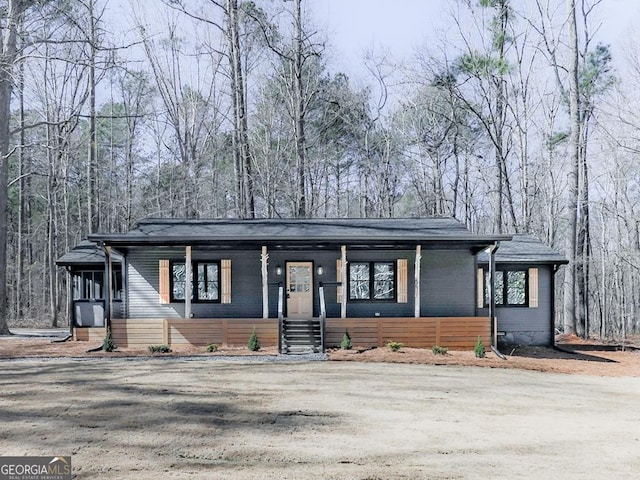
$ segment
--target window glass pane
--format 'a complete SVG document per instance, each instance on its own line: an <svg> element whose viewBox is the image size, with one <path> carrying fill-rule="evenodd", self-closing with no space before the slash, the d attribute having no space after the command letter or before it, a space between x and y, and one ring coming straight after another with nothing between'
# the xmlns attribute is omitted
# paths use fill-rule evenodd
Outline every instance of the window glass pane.
<svg viewBox="0 0 640 480"><path fill-rule="evenodd" d="M526 273L523 271L508 271L507 273L507 303L511 305L525 305L525 293Z"/></svg>
<svg viewBox="0 0 640 480"><path fill-rule="evenodd" d="M74 274L73 277L73 299L76 300L83 298L82 293L82 275L80 274Z"/></svg>
<svg viewBox="0 0 640 480"><path fill-rule="evenodd" d="M370 268L369 263L357 263L353 262L349 264L350 282L349 289L350 287L350 299L370 299Z"/></svg>
<svg viewBox="0 0 640 480"><path fill-rule="evenodd" d="M185 300L186 276L186 267L184 263L172 263L172 277L173 283L172 298L176 300Z"/></svg>
<svg viewBox="0 0 640 480"><path fill-rule="evenodd" d="M122 272L119 270L113 270L113 298L118 300L122 299L122 284L123 286L122 277Z"/></svg>
<svg viewBox="0 0 640 480"><path fill-rule="evenodd" d="M91 298L96 299L101 299L105 298L102 291L104 272L98 271L99 272L94 272L93 277L93 281L92 292L93 294Z"/></svg>
<svg viewBox="0 0 640 480"><path fill-rule="evenodd" d="M83 272L81 281L82 285L82 293L81 298L88 299L92 298L92 294L93 276L92 272Z"/></svg>
<svg viewBox="0 0 640 480"><path fill-rule="evenodd" d="M504 281L503 276L505 272L501 271L495 271L495 304L500 305L504 304ZM489 270L485 272L484 299L485 305L489 304L490 275Z"/></svg>
<svg viewBox="0 0 640 480"><path fill-rule="evenodd" d="M310 267L306 266L299 266L289 265L289 290L292 292L309 292L311 289L311 271Z"/></svg>
<svg viewBox="0 0 640 480"><path fill-rule="evenodd" d="M504 272L500 271L495 271L495 302L498 306L504 304Z"/></svg>
<svg viewBox="0 0 640 480"><path fill-rule="evenodd" d="M394 263L374 263L374 283L373 287L374 293L374 299L394 299Z"/></svg>
<svg viewBox="0 0 640 480"><path fill-rule="evenodd" d="M219 297L218 282L218 263L197 263L198 286L197 297L200 300L217 300Z"/></svg>
<svg viewBox="0 0 640 480"><path fill-rule="evenodd" d="M490 297L489 298L490 280L490 274L488 270L485 270L484 281L484 305L489 305Z"/></svg>

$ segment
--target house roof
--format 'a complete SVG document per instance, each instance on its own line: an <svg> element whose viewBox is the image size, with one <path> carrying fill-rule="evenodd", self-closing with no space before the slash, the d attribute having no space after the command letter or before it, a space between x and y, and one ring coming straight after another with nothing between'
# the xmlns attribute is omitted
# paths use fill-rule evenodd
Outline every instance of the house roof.
<svg viewBox="0 0 640 480"><path fill-rule="evenodd" d="M315 248L330 247L343 244L360 247L397 247L422 244L427 248L455 248L468 247L477 251L499 240L509 240L511 235L475 235L457 220L450 218L370 219L269 219L251 220L229 219L203 220L173 219L147 219L141 221L126 234L96 234L89 236L90 240L118 247L150 245L178 245L209 246L221 248L239 248L258 245L266 245L272 248L285 247L289 248L314 246Z"/></svg>
<svg viewBox="0 0 640 480"><path fill-rule="evenodd" d="M560 253L545 244L533 235L525 234L515 234L510 241L502 241L495 255L495 263L546 264L567 264L568 260ZM479 263L488 263L488 253L482 252L478 257Z"/></svg>
<svg viewBox="0 0 640 480"><path fill-rule="evenodd" d="M56 261L57 265L62 266L103 266L105 262L105 252L97 246L96 243L86 240L82 241L71 250L65 254ZM112 252L112 262L122 262L122 256L116 252Z"/></svg>

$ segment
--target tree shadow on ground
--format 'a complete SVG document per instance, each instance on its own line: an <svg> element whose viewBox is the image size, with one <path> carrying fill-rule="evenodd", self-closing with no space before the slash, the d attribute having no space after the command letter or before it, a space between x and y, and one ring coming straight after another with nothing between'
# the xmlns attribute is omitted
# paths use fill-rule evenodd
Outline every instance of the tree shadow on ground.
<svg viewBox="0 0 640 480"><path fill-rule="evenodd" d="M614 360L592 354L582 353L583 345L578 346L558 346L554 348L546 347L514 347L508 352L508 356L542 359L563 360L571 360L606 363L619 363Z"/></svg>

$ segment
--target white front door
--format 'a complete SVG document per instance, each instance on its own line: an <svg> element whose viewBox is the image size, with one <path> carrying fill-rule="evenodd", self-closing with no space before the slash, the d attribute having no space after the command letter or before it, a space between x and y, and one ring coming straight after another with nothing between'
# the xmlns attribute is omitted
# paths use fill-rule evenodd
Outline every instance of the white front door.
<svg viewBox="0 0 640 480"><path fill-rule="evenodd" d="M286 271L287 305L287 317L292 318L306 318L311 319L313 316L313 262L287 262Z"/></svg>

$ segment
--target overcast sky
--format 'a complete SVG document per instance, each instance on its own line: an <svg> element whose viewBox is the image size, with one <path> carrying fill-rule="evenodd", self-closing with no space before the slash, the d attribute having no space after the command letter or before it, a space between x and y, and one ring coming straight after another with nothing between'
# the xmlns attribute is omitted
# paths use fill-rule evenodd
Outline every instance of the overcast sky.
<svg viewBox="0 0 640 480"><path fill-rule="evenodd" d="M335 68L357 76L357 72L361 71L363 52L372 49L376 52L388 51L399 59L410 57L417 47L436 42L447 27L453 27L448 11L457 0L310 0L313 18L317 28L326 31L329 39ZM640 0L603 0L597 11L597 16L602 22L599 40L613 45L615 51L626 37L636 34L634 27L640 27ZM533 3L533 0L515 0L516 3L524 1Z"/></svg>

